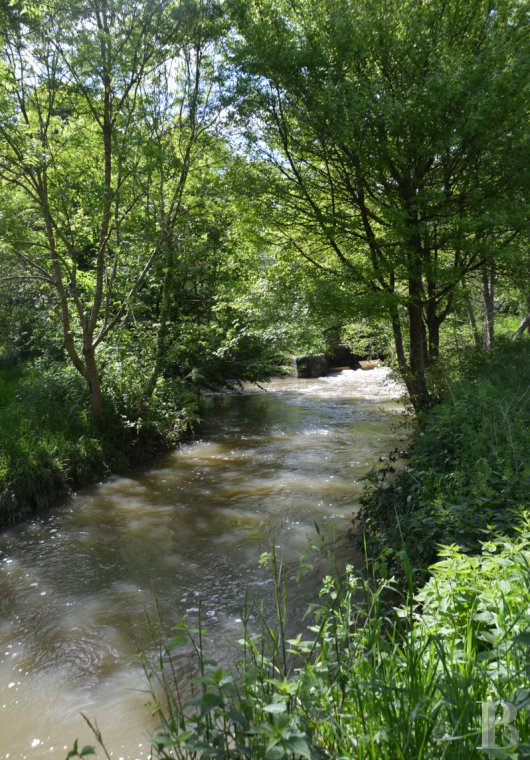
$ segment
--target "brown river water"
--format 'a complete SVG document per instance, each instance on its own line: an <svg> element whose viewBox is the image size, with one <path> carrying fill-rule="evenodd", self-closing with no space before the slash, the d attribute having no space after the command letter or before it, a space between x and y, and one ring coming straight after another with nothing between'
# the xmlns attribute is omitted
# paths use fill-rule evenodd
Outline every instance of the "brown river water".
<svg viewBox="0 0 530 760"><path fill-rule="evenodd" d="M385 367L367 371L346 371L315 380L280 379L261 388L207 400L199 438L154 462L150 468L84 490L44 516L0 535L0 760L64 759L76 736L81 746L95 742L80 713L98 724L113 759L138 760L149 757L150 719L144 674L137 660L138 652L156 648L146 618L158 606L167 631L184 616L193 621L201 600L207 636L207 654L226 663L233 655L231 645L240 635L244 590L272 607L271 571L259 566L259 555L277 545L291 581L317 522L328 546L335 540L339 554L352 552L345 536L363 486L360 478L407 434L395 426L400 420L399 389ZM319 581L326 569L323 560L295 587L290 613L293 625L303 631L302 614L307 604L318 596ZM189 674L189 665L183 657L182 680Z"/></svg>

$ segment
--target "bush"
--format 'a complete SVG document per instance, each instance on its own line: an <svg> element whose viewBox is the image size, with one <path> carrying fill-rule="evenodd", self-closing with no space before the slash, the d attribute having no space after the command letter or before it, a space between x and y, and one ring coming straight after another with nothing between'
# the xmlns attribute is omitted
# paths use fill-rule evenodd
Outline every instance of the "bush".
<svg viewBox="0 0 530 760"><path fill-rule="evenodd" d="M91 421L85 382L75 369L62 363L47 363L42 359L0 372L0 428L2 432L0 443L0 526L11 525L48 506L74 489L102 477L110 472L135 464L179 442L197 411L197 395L191 393L177 380L160 380L149 403L144 402L139 374L132 365L113 364L107 368L105 389L105 416L96 428Z"/></svg>
<svg viewBox="0 0 530 760"><path fill-rule="evenodd" d="M17 367L15 380L11 369L11 395L0 408L0 428L2 432L0 443L0 525L9 525L50 504L76 487L105 473L101 443L92 430L86 410L86 398L83 381L74 370L61 364L45 364L42 359L32 364Z"/></svg>
<svg viewBox="0 0 530 760"><path fill-rule="evenodd" d="M188 433L198 416L198 394L179 378L159 378L150 400L145 399L145 375L139 370L137 361L133 356L107 363L104 381L105 415L98 428L109 463L113 468L144 462L146 458L177 444Z"/></svg>
<svg viewBox="0 0 530 760"><path fill-rule="evenodd" d="M381 488L377 478L372 478L374 485L364 497L362 514L368 542L374 556L383 550L399 552L405 543L415 566L424 568L434 559L439 544L455 544L468 551L477 549L482 538L497 533L510 534L519 523L522 508L527 505L530 491L530 464L527 459L530 448L530 363L527 351L518 344L501 343L490 356L471 351L466 358L461 379L449 388L444 401L423 416L421 431L415 441L407 467L387 488Z"/></svg>

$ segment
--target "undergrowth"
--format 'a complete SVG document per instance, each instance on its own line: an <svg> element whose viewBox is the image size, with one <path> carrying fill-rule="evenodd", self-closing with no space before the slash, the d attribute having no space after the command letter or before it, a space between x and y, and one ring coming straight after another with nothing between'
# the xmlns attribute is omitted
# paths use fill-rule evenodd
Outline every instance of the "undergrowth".
<svg viewBox="0 0 530 760"><path fill-rule="evenodd" d="M372 485L364 493L361 517L364 524L370 555L379 558L380 572L386 563L392 573L396 567L396 556L405 547L415 568L420 571L435 559L440 545L455 544L467 551L477 551L481 541L497 534L509 535L520 522L521 510L527 505L530 491L530 357L528 342L514 343L501 341L490 355L471 351L462 364L460 379L446 389L445 399L423 417L420 431L415 440L407 467L384 488L374 472L371 479Z"/></svg>
<svg viewBox="0 0 530 760"><path fill-rule="evenodd" d="M152 710L160 723L153 740L153 755L160 760L197 760L205 758L306 759L470 760L487 756L530 758L530 723L527 712L530 702L528 659L530 643L530 523L526 515L516 538L483 543L481 555L466 555L457 547L445 547L440 560L432 567L429 583L413 594L409 560L403 558L407 589L400 592L401 603L392 610L385 601L389 587L396 593L394 581L371 584L348 569L344 578L325 578L319 604L312 609L312 623L304 635L286 639L283 622L283 579L277 570L275 577L279 601L277 622L264 621L260 635L253 634L244 620L239 661L230 670L207 658L200 618L197 628L183 623L160 649L158 660L145 664L153 692ZM182 697L177 664L183 647L196 659L198 674L191 699Z"/></svg>
<svg viewBox="0 0 530 760"><path fill-rule="evenodd" d="M110 368L107 373L105 392L105 416L97 428L91 421L85 383L75 370L67 365L36 360L30 363L0 370L0 527L11 525L52 504L72 490L118 470L145 463L146 459L176 443L182 436L196 411L193 397L174 384L159 387L149 405L141 405L138 382L132 370L126 373L120 368Z"/></svg>

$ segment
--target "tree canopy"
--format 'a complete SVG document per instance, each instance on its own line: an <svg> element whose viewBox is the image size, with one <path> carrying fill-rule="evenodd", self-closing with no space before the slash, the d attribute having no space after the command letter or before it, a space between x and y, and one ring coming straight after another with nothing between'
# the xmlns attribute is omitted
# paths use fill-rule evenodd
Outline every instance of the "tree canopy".
<svg viewBox="0 0 530 760"><path fill-rule="evenodd" d="M438 354L440 326L452 307L463 277L495 260L503 261L513 255L526 224L525 199L528 140L523 93L529 76L526 14L523 4L511 2L392 2L344 0L281 2L272 0L230 3L239 31L231 50L239 74L233 90L252 149L274 167L277 181L274 187L283 230L317 266L332 268L358 294L368 293L386 307L392 325L398 361L413 399L418 407L429 401L425 371Z"/></svg>
<svg viewBox="0 0 530 760"><path fill-rule="evenodd" d="M439 356L441 327L451 313L464 313L477 340L476 299L483 298L486 346L493 338L496 284L527 294L526 215L528 136L525 98L529 59L525 5L515 0L460 2L453 0L226 0L112 0L88 1L2 4L0 83L0 240L4 286L3 309L16 345L30 332L32 350L62 352L87 382L94 419L102 416L105 368L113 355L134 354L141 367L144 404L155 393L160 377L205 379L260 376L259 357L278 361L290 351L324 345L326 330L360 319L385 319L394 342L396 360L416 408L429 404L428 372Z"/></svg>

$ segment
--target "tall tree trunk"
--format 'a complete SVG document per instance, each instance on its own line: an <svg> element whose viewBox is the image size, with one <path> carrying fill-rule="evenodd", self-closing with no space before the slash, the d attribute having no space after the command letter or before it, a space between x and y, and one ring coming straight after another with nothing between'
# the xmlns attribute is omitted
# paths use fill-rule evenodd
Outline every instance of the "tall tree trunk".
<svg viewBox="0 0 530 760"><path fill-rule="evenodd" d="M474 346L478 348L482 347L482 342L477 323L473 305L471 299L467 286L467 284L463 276L461 283L462 285L462 292L468 320L469 326L473 340Z"/></svg>
<svg viewBox="0 0 530 760"><path fill-rule="evenodd" d="M514 340L519 338L523 335L526 329L530 334L530 312L521 322L513 336Z"/></svg>
<svg viewBox="0 0 530 760"><path fill-rule="evenodd" d="M429 339L428 351L429 359L433 361L439 358L440 344L440 331L441 321L436 314L430 316L427 327L428 327L428 341Z"/></svg>
<svg viewBox="0 0 530 760"><path fill-rule="evenodd" d="M410 358L410 368L411 374L407 384L412 403L416 411L418 411L428 406L430 402L430 396L428 390L426 379L426 365L425 334L421 308L414 304L409 304Z"/></svg>
<svg viewBox="0 0 530 760"><path fill-rule="evenodd" d="M91 411L93 419L97 422L103 414L103 401L100 372L97 363L93 341L93 334L90 329L90 321L83 312L80 302L78 306L78 316L83 330L83 359L76 348L73 335L71 313L62 273L59 254L57 250L53 222L49 206L47 190L47 179L44 175L40 187L40 198L42 213L45 221L49 250L54 273L54 284L60 299L61 311L61 319L64 345L70 359L77 370L85 378L89 390Z"/></svg>
<svg viewBox="0 0 530 760"><path fill-rule="evenodd" d="M446 302L444 306L441 295L437 294L434 288L429 288L430 294L425 310L425 321L427 326L428 340L428 357L430 363L434 362L439 358L440 348L440 337L441 325L447 317L452 307L453 298L451 293L445 295Z"/></svg>
<svg viewBox="0 0 530 760"><path fill-rule="evenodd" d="M426 337L422 306L423 287L421 275L421 268L418 262L419 253L413 252L409 260L408 293L409 340L410 374L407 384L412 404L417 412L429 405L430 399L426 379L427 356Z"/></svg>
<svg viewBox="0 0 530 760"><path fill-rule="evenodd" d="M491 351L494 341L494 309L495 263L492 261L488 262L484 261L481 268L482 282L482 295L484 307L484 348Z"/></svg>
<svg viewBox="0 0 530 760"><path fill-rule="evenodd" d="M389 309L393 331L394 341L399 368L403 375L409 370L406 358L401 322L398 309L396 305L392 305Z"/></svg>
<svg viewBox="0 0 530 760"><path fill-rule="evenodd" d="M428 341L428 355L429 361L435 361L439 356L440 334L440 327L444 317L440 317L437 312L437 302L434 298L430 298L425 306Z"/></svg>
<svg viewBox="0 0 530 760"><path fill-rule="evenodd" d="M89 387L91 411L93 419L97 423L101 418L103 414L103 399L100 374L96 359L95 352L92 346L86 346L83 351L85 359L85 369L83 373Z"/></svg>

